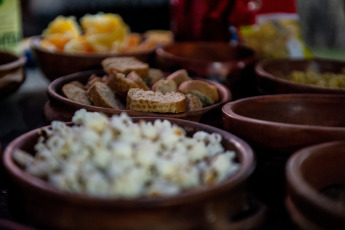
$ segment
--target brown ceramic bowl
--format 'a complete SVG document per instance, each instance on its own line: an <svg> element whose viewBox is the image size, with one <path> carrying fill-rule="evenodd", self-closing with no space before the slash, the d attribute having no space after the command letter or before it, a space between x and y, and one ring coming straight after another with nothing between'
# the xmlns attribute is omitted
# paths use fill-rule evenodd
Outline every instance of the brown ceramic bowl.
<svg viewBox="0 0 345 230"><path fill-rule="evenodd" d="M257 59L255 51L248 47L222 42L176 42L156 49L156 64L165 71L171 72L177 69L184 68L191 73L190 74L198 77L211 79L219 81L229 86L235 97L239 97L246 96L253 93L254 87L256 88L254 76L254 64L256 63Z"/></svg>
<svg viewBox="0 0 345 230"><path fill-rule="evenodd" d="M319 94L283 94L279 95L269 95L252 97L230 102L224 105L222 109L223 113L223 121L225 129L243 138L251 144L274 150L275 152L290 153L306 146L322 142L343 139L345 139L345 95Z"/></svg>
<svg viewBox="0 0 345 230"><path fill-rule="evenodd" d="M74 80L77 80L85 84L87 80L93 72L94 73L101 76L105 73L101 70L92 70L77 73L59 78L50 83L48 87L48 94L49 100L46 104L44 110L45 116L47 121L58 120L66 121L70 121L75 111L84 108L89 111L101 112L109 115L118 114L122 112L126 112L129 116L133 117L138 116L160 116L165 117L178 118L190 120L199 121L204 114L213 110L220 109L222 105L231 100L231 93L228 88L221 84L217 82L209 80L203 80L216 86L220 95L220 101L217 103L210 106L205 107L199 110L191 111L183 113L171 114L156 113L135 111L129 110L118 110L110 108L105 108L80 104L69 99L62 95L61 90L63 85ZM221 111L218 112L221 114Z"/></svg>
<svg viewBox="0 0 345 230"><path fill-rule="evenodd" d="M52 52L41 48L40 46L41 36L33 36L31 42L31 49L36 63L40 69L47 78L52 81L58 77L82 71L93 69L101 68L101 61L107 57L116 56L133 56L145 62L149 62L154 54L154 49L141 52L134 52L122 54L103 53L101 54L70 54L62 52Z"/></svg>
<svg viewBox="0 0 345 230"><path fill-rule="evenodd" d="M30 175L17 165L12 158L13 151L18 148L32 153L34 145L37 141L39 129L26 133L12 141L5 150L3 160L10 179L13 183L9 195L12 196L10 205L14 211L14 216L20 216L31 225L51 229L187 229L224 229L224 227L247 227L252 230L256 224L262 223L262 209L257 209L254 215L241 218L239 214L246 210L250 204L246 184L255 167L255 161L253 151L247 143L232 134L220 129L210 126L180 119L168 119L174 124L184 127L188 134L192 134L197 131L202 130L209 133L218 132L223 138L222 144L227 149L234 150L241 165L237 172L217 185L188 191L169 197L123 199L99 198L84 195L72 194L56 189L43 180ZM158 118L134 118L135 123L140 120L153 121Z"/></svg>
<svg viewBox="0 0 345 230"><path fill-rule="evenodd" d="M302 149L293 154L287 163L286 172L288 186L286 204L288 210L292 218L301 228L306 230L313 229L319 230L334 229L344 229L345 223L345 172L344 168L345 162L345 141L334 141L311 146Z"/></svg>
<svg viewBox="0 0 345 230"><path fill-rule="evenodd" d="M300 71L305 71L310 68L320 73L330 72L331 73L341 73L345 66L345 62L325 59L319 59L283 59L267 60L263 60L257 63L255 67L257 86L259 91L264 94L271 94L294 93L314 93L337 94L345 94L345 89L334 89L322 87L314 86L316 85L298 83L287 79L286 77L293 71L299 70Z"/></svg>
<svg viewBox="0 0 345 230"><path fill-rule="evenodd" d="M26 60L25 56L19 56L5 51L1 51L0 54L0 99L16 91L22 84L25 80L26 77L25 72L24 66L26 62Z"/></svg>

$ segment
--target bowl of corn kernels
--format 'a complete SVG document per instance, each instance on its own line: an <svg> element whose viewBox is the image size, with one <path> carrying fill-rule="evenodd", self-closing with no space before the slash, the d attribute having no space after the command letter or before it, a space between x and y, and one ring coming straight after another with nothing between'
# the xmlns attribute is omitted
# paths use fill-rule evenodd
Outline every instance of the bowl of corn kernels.
<svg viewBox="0 0 345 230"><path fill-rule="evenodd" d="M114 56L134 56L143 61L149 61L153 57L156 47L172 42L173 38L171 31L159 30L149 30L143 33L138 33L132 32L129 25L124 21L120 15L111 13L98 13L96 14L86 14L78 19L74 16L58 16L52 21L47 26L42 32L42 34L31 38L31 49L36 63L43 73L49 80L53 80L60 76L86 70L95 69L100 67L101 60L107 57Z"/></svg>
<svg viewBox="0 0 345 230"><path fill-rule="evenodd" d="M313 59L277 59L263 60L257 63L255 68L257 84L258 88L261 93L268 94L293 93L315 93L338 94L345 94L345 62L336 60L315 58Z"/></svg>

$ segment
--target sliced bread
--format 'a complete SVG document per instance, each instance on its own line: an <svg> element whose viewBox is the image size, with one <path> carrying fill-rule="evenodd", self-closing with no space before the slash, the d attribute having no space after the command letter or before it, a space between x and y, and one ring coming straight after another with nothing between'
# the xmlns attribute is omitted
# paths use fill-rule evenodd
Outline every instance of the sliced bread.
<svg viewBox="0 0 345 230"><path fill-rule="evenodd" d="M199 97L204 107L207 106L211 105L219 101L219 96L218 92L217 87L206 82L199 80L189 80L184 82L178 87L178 91L183 93L186 94L192 94Z"/></svg>
<svg viewBox="0 0 345 230"><path fill-rule="evenodd" d="M178 70L172 73L168 76L167 75L167 79L173 80L176 83L177 87L183 82L190 80L191 80L191 79L188 74L188 73L185 69L182 69Z"/></svg>
<svg viewBox="0 0 345 230"><path fill-rule="evenodd" d="M185 95L187 100L188 106L188 111L191 111L201 109L203 108L203 105L200 99L196 96L192 94L187 94Z"/></svg>
<svg viewBox="0 0 345 230"><path fill-rule="evenodd" d="M140 88L138 84L137 84L132 80L128 78L126 78L124 74L120 73L110 73L107 78L106 80L106 84L110 87L113 92L121 98L124 99L126 99L128 90L131 88Z"/></svg>
<svg viewBox="0 0 345 230"><path fill-rule="evenodd" d="M93 105L101 107L120 109L120 103L115 99L115 95L111 89L104 83L99 81L97 81L91 86L87 92L88 92L88 96Z"/></svg>
<svg viewBox="0 0 345 230"><path fill-rule="evenodd" d="M133 88L128 91L127 98L126 108L130 110L143 111L147 112L170 113L179 113L187 111L187 101L185 95L181 93L177 92L171 92L164 94L160 92L148 91L141 89Z"/></svg>
<svg viewBox="0 0 345 230"><path fill-rule="evenodd" d="M149 68L148 72L148 76L145 81L146 81L146 84L150 87L152 87L156 82L164 77L164 72L163 74L162 70L155 68Z"/></svg>
<svg viewBox="0 0 345 230"><path fill-rule="evenodd" d="M72 82L65 84L62 88L62 93L69 99L78 103L84 104L87 105L91 105L91 103L87 95L87 93L85 89L84 90L84 85L78 81L72 81Z"/></svg>
<svg viewBox="0 0 345 230"><path fill-rule="evenodd" d="M150 89L139 75L134 71L133 71L129 73L126 77L131 80L139 86L139 88L141 88L145 90L150 90Z"/></svg>
<svg viewBox="0 0 345 230"><path fill-rule="evenodd" d="M161 79L155 83L152 87L152 90L160 92L164 94L170 92L175 92L177 91L177 87L176 83L172 80L168 79Z"/></svg>
<svg viewBox="0 0 345 230"><path fill-rule="evenodd" d="M126 75L133 71L135 71L138 75L144 79L146 79L148 75L149 65L145 63L134 57L111 57L104 59L101 63L103 68L105 72L109 73L116 72L122 73Z"/></svg>

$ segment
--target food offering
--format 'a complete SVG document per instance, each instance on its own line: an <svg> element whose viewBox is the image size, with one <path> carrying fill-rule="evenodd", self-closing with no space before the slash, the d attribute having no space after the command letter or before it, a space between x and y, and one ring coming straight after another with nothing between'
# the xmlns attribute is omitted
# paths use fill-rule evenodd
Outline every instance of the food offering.
<svg viewBox="0 0 345 230"><path fill-rule="evenodd" d="M103 53L117 53L140 52L154 49L156 47L173 41L173 36L170 31L158 30L150 30L142 34L131 32L130 26L126 24L120 15L109 13L99 13L95 14L87 14L80 18L80 24L74 16L59 16L54 19L42 33L42 39L40 43L40 47L53 52L80 53L88 53L92 54Z"/></svg>
<svg viewBox="0 0 345 230"><path fill-rule="evenodd" d="M29 174L44 179L52 185L64 191L104 197L123 198L168 196L175 195L185 190L193 189L203 186L210 186L219 183L233 174L239 169L239 163L235 161L236 155L235 151L224 149L221 143L223 137L219 134L200 131L196 132L190 137L186 135L186 131L181 127L166 120L156 120L152 122L140 121L136 123L125 113L109 118L103 114L95 112L88 112L83 109L76 112L72 120L74 125L68 126L65 122L56 121L52 122L51 128L43 128L37 143L34 148L36 152L33 156L19 149L14 152L14 158Z"/></svg>
<svg viewBox="0 0 345 230"><path fill-rule="evenodd" d="M282 78L298 83L316 86L321 87L336 89L345 89L345 68L342 69L341 73L328 72L324 72L322 73L312 68L308 68L308 69L304 71L300 71L296 70L291 72L291 73L286 76L282 76Z"/></svg>
<svg viewBox="0 0 345 230"><path fill-rule="evenodd" d="M199 110L205 107L216 104L220 101L220 96L217 87L204 81L192 79L185 69L178 70L166 76L160 69L150 68L148 64L141 61L133 57L111 57L103 60L102 64L105 74L101 76L92 73L85 84L79 81L74 81L64 84L62 88L63 95L69 99L82 104L115 109L119 110L123 109L146 112L163 113L183 113L188 111Z"/></svg>

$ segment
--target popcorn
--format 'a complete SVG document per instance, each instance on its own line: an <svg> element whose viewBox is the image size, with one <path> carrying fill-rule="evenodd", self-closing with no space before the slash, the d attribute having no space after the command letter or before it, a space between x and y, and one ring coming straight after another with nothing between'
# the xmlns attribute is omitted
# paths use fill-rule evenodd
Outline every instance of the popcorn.
<svg viewBox="0 0 345 230"><path fill-rule="evenodd" d="M156 120L152 122L141 121L136 123L125 113L107 118L104 114L91 112L81 109L75 113L72 120L75 124L67 127L66 123L54 121L50 129L41 130L42 135L35 146L36 155L33 157L21 150L16 150L13 155L16 161L30 174L45 179L59 189L74 193L85 193L93 196L130 198L142 196L163 196L172 195L201 186L207 186L218 183L236 172L239 168L239 164L234 161L235 152L224 149L221 143L222 136L214 133L196 132L192 137L188 137L184 129L165 120Z"/></svg>

